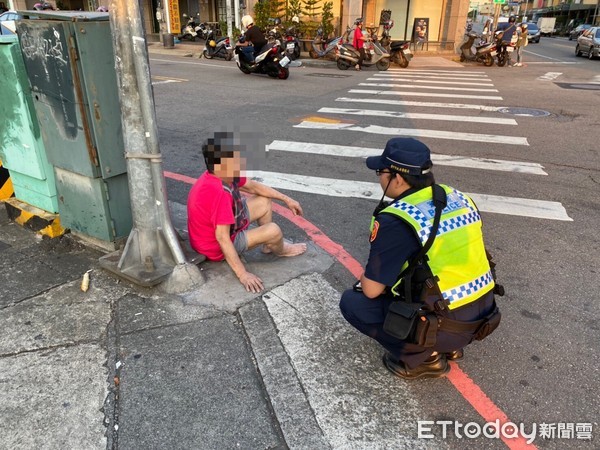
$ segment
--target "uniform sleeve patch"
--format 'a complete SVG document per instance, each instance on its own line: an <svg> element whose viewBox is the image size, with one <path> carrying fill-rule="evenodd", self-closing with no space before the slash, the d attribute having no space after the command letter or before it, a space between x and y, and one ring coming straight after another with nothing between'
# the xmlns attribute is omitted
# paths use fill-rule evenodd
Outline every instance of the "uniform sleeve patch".
<svg viewBox="0 0 600 450"><path fill-rule="evenodd" d="M378 221L375 220L373 224L373 226L370 237L369 242L371 243L376 239L379 228L380 225Z"/></svg>

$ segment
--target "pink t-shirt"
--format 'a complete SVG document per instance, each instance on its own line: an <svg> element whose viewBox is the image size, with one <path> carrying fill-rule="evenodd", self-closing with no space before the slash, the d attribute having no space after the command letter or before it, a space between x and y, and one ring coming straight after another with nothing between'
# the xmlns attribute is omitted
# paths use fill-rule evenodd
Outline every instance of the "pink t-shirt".
<svg viewBox="0 0 600 450"><path fill-rule="evenodd" d="M206 171L196 182L189 193L187 205L188 217L188 229L191 247L198 252L206 256L209 260L218 261L225 259L215 235L217 225L232 225L231 239L232 243L237 233L247 228L249 224L247 219L236 225L236 216L234 196L224 188L223 183L219 178ZM237 188L246 185L246 178L241 178L239 182L228 186L233 191L239 192Z"/></svg>
<svg viewBox="0 0 600 450"><path fill-rule="evenodd" d="M359 38L363 36L363 31L358 27L355 28L353 39L353 43L352 45L357 49L363 48L364 46L364 41Z"/></svg>

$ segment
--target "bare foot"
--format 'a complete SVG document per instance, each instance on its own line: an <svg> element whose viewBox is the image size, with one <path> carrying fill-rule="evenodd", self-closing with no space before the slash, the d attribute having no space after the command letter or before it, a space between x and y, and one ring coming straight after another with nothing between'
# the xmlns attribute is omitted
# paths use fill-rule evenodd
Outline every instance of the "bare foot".
<svg viewBox="0 0 600 450"><path fill-rule="evenodd" d="M304 243L293 244L285 242L284 243L282 252L277 255L279 256L283 256L287 257L296 256L303 254L307 249L307 245Z"/></svg>

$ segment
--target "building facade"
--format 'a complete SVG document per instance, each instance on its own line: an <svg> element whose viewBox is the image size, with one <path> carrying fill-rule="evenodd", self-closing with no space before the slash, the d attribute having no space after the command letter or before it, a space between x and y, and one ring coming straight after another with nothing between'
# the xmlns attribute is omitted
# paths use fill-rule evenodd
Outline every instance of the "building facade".
<svg viewBox="0 0 600 450"><path fill-rule="evenodd" d="M455 43L461 41L469 9L469 0L333 0L333 8L334 18L332 22L337 34L345 31L347 26L352 26L357 17L362 17L367 27L380 25L381 19L389 18L394 21L394 26L391 30L392 39L420 41L435 48L448 49L454 48ZM157 34L161 32L161 21L164 30L177 35L184 23L183 13L193 16L199 14L201 22L225 22L227 18L227 10L229 5L234 26L240 29L240 19L245 14L253 14L255 4L261 0L140 0L144 17L144 21L148 34ZM47 0L52 4L63 10L84 10L93 11L100 6L109 6L110 0ZM8 0L13 9L22 10L31 9L38 0ZM320 8L325 0L321 0ZM300 20L308 20L305 16Z"/></svg>

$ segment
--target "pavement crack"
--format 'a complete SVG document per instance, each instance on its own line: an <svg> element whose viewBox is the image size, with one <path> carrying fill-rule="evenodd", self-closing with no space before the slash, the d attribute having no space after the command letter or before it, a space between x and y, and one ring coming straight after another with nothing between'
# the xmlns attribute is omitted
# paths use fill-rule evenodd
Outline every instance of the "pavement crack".
<svg viewBox="0 0 600 450"><path fill-rule="evenodd" d="M0 310L9 309L7 308L13 307L19 304L37 297L47 293L54 289L69 283L73 280L53 285L45 289L18 300L17 301L13 301L6 305L0 306Z"/></svg>
<svg viewBox="0 0 600 450"><path fill-rule="evenodd" d="M5 353L0 353L0 358L14 357L22 355L47 351L52 352L60 349L64 349L74 347L81 345L91 344L99 342L95 339L89 339L91 340L86 340L74 342L70 342L62 344L52 345L53 346L40 347L32 349L26 349L18 351Z"/></svg>

